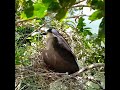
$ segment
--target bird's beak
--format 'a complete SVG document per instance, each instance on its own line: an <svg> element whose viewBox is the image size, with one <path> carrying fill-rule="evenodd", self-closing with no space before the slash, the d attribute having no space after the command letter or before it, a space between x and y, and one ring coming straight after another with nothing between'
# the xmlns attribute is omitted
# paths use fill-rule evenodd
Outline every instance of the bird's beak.
<svg viewBox="0 0 120 90"><path fill-rule="evenodd" d="M46 32L45 31L40 34L44 36L45 34L46 38L48 38L53 36L53 34L52 33Z"/></svg>
<svg viewBox="0 0 120 90"><path fill-rule="evenodd" d="M41 30L41 33L39 34L43 35L47 35L47 32L45 30Z"/></svg>
<svg viewBox="0 0 120 90"><path fill-rule="evenodd" d="M48 35L46 34L48 33L45 32L41 33L41 35Z"/></svg>
<svg viewBox="0 0 120 90"><path fill-rule="evenodd" d="M49 33L47 29L45 32L45 30L41 32L41 35L46 35L47 38L51 37L55 37L56 35L50 32Z"/></svg>

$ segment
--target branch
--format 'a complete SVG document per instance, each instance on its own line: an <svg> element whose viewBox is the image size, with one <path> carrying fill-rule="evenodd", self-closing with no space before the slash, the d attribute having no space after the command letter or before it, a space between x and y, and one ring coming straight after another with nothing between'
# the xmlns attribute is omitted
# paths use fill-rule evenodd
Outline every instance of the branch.
<svg viewBox="0 0 120 90"><path fill-rule="evenodd" d="M20 81L17 85L15 81L15 90L20 90L21 83L22 81L20 79Z"/></svg>
<svg viewBox="0 0 120 90"><path fill-rule="evenodd" d="M97 67L104 67L106 65L103 63L96 63L92 64L79 70L79 71L71 75L73 76L77 76L77 75L89 70Z"/></svg>
<svg viewBox="0 0 120 90"><path fill-rule="evenodd" d="M38 30L39 30L47 24L45 23L42 25L40 26L42 27L38 27L40 28L35 30L29 34L19 43L18 48L20 44L21 46L22 44L26 39L27 38L31 35L33 34L31 33L33 33Z"/></svg>
<svg viewBox="0 0 120 90"><path fill-rule="evenodd" d="M42 18L38 18L34 17L36 18L31 18L29 19L16 21L15 24L16 24L28 21L35 19L40 19Z"/></svg>
<svg viewBox="0 0 120 90"><path fill-rule="evenodd" d="M57 80L57 81L65 79L68 79L76 76L79 75L84 72L89 70L93 68L102 67L106 66L105 65L104 63L95 63L93 64L92 64L86 67L84 67L77 72L70 75L66 75L63 77Z"/></svg>
<svg viewBox="0 0 120 90"><path fill-rule="evenodd" d="M28 78L27 77L38 75L43 76L48 76L53 75L58 76L62 75L60 76L69 75L66 73L57 73L51 72L53 73L47 73L35 72L33 71L34 74L32 75L28 74L30 75L24 75L23 79L24 78ZM20 76L24 74L18 74L20 75L16 75L16 77L22 77Z"/></svg>
<svg viewBox="0 0 120 90"><path fill-rule="evenodd" d="M93 78L87 77L88 78L83 78L90 81L96 84L100 87L100 89L104 90L104 89L100 82L102 82L100 80L96 80L92 77Z"/></svg>
<svg viewBox="0 0 120 90"><path fill-rule="evenodd" d="M66 18L66 19L73 18L79 18L81 16L88 16L84 14L83 15L71 16Z"/></svg>
<svg viewBox="0 0 120 90"><path fill-rule="evenodd" d="M73 5L72 8L77 7L89 7L91 6L85 5Z"/></svg>
<svg viewBox="0 0 120 90"><path fill-rule="evenodd" d="M74 4L78 4L85 1L86 0L82 0L82 1L77 2Z"/></svg>

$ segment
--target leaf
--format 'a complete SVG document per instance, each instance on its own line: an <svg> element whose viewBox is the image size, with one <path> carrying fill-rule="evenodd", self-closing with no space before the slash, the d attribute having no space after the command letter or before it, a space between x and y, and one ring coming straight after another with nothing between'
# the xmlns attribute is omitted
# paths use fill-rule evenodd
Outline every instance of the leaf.
<svg viewBox="0 0 120 90"><path fill-rule="evenodd" d="M49 4L55 0L42 0L42 3L47 4Z"/></svg>
<svg viewBox="0 0 120 90"><path fill-rule="evenodd" d="M87 0L86 4L87 2L87 5L91 5L91 0Z"/></svg>
<svg viewBox="0 0 120 90"><path fill-rule="evenodd" d="M19 7L19 0L16 0L15 5L15 10L16 12Z"/></svg>
<svg viewBox="0 0 120 90"><path fill-rule="evenodd" d="M15 65L20 65L21 63L22 62L18 59L16 60L15 61Z"/></svg>
<svg viewBox="0 0 120 90"><path fill-rule="evenodd" d="M59 0L59 2L63 9L64 8L69 8L73 5L74 5L76 0Z"/></svg>
<svg viewBox="0 0 120 90"><path fill-rule="evenodd" d="M91 6L91 8L95 10L96 9L103 10L104 12L104 9L105 5L104 0L87 0L87 5L90 6Z"/></svg>
<svg viewBox="0 0 120 90"><path fill-rule="evenodd" d="M33 15L33 13L34 7L32 6L30 7L26 9L25 9L24 13L25 13L27 18L34 16Z"/></svg>
<svg viewBox="0 0 120 90"><path fill-rule="evenodd" d="M68 6L69 3L67 3L71 0L59 0L60 5L63 7Z"/></svg>
<svg viewBox="0 0 120 90"><path fill-rule="evenodd" d="M93 10L94 9L104 10L104 3L105 5L104 0L103 1L101 0L92 0L91 5L93 6Z"/></svg>
<svg viewBox="0 0 120 90"><path fill-rule="evenodd" d="M85 27L86 28L83 28L87 30L92 28L88 27Z"/></svg>
<svg viewBox="0 0 120 90"><path fill-rule="evenodd" d="M21 17L22 19L35 18L42 18L46 15L47 11L48 6L47 8L44 4L40 3L37 3L27 9L21 13ZM33 8L34 8L34 9L33 10Z"/></svg>
<svg viewBox="0 0 120 90"><path fill-rule="evenodd" d="M49 6L48 11L57 12L60 10L60 6L58 2L51 2L51 4Z"/></svg>
<svg viewBox="0 0 120 90"><path fill-rule="evenodd" d="M99 26L98 36L95 40L95 41L98 45L102 46L101 43L101 41L105 42L105 22L104 18L103 18Z"/></svg>
<svg viewBox="0 0 120 90"><path fill-rule="evenodd" d="M54 11L57 11L58 9L58 12L55 17L57 20L60 20L65 17L66 14L69 8L74 4L75 4L75 1L77 0L59 0L59 3L61 7L60 8L58 4L57 6L56 4L57 8L56 7ZM52 8L52 10L53 10L53 9Z"/></svg>
<svg viewBox="0 0 120 90"><path fill-rule="evenodd" d="M91 35L93 34L89 31L91 30L85 29L83 29L83 32L84 36Z"/></svg>
<svg viewBox="0 0 120 90"><path fill-rule="evenodd" d="M45 4L40 4L38 3L34 5L34 16L32 17L37 17L41 18L45 16L47 12L47 8L49 8L43 5Z"/></svg>
<svg viewBox="0 0 120 90"><path fill-rule="evenodd" d="M55 18L58 20L60 20L65 17L65 16L67 12L68 11L64 9L60 9L58 13L56 14Z"/></svg>
<svg viewBox="0 0 120 90"><path fill-rule="evenodd" d="M88 19L92 21L97 20L103 17L103 14L101 10L99 10L95 11L92 15L90 15Z"/></svg>
<svg viewBox="0 0 120 90"><path fill-rule="evenodd" d="M30 0L26 2L24 12L25 13L27 18L31 17L32 15L33 17L33 9L34 11L33 2Z"/></svg>
<svg viewBox="0 0 120 90"><path fill-rule="evenodd" d="M27 37L29 38L25 38L28 39L32 39L32 37Z"/></svg>
<svg viewBox="0 0 120 90"><path fill-rule="evenodd" d="M85 26L85 25L84 21L83 23L84 19L83 17L80 17L78 23L77 28L82 31L83 31L83 26Z"/></svg>
<svg viewBox="0 0 120 90"><path fill-rule="evenodd" d="M25 65L30 65L31 64L30 60L24 60L23 63Z"/></svg>
<svg viewBox="0 0 120 90"><path fill-rule="evenodd" d="M90 30L85 29L84 32L85 36L89 35L93 35L92 34L90 31Z"/></svg>
<svg viewBox="0 0 120 90"><path fill-rule="evenodd" d="M104 18L103 18L99 26L98 38L102 40L104 40L105 36L105 23Z"/></svg>

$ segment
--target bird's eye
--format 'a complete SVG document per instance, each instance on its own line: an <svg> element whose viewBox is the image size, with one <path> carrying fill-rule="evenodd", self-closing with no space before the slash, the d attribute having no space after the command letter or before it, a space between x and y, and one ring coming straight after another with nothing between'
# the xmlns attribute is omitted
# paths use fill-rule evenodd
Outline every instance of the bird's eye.
<svg viewBox="0 0 120 90"><path fill-rule="evenodd" d="M43 32L45 33L41 33L41 35L46 35L48 33Z"/></svg>
<svg viewBox="0 0 120 90"><path fill-rule="evenodd" d="M48 29L50 30L47 30L47 32L51 32L52 34L52 29Z"/></svg>

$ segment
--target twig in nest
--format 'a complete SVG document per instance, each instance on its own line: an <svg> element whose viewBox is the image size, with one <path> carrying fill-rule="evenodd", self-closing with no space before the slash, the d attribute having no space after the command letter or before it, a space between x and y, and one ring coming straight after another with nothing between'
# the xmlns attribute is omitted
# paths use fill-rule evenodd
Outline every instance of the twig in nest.
<svg viewBox="0 0 120 90"><path fill-rule="evenodd" d="M85 1L85 0L80 1L82 0L79 1L74 4L78 4Z"/></svg>
<svg viewBox="0 0 120 90"><path fill-rule="evenodd" d="M93 68L100 67L104 67L106 65L103 63L95 63L93 64L92 64L86 67L84 67L77 72L71 75L72 77L73 75L73 77L78 75Z"/></svg>
<svg viewBox="0 0 120 90"><path fill-rule="evenodd" d="M86 67L84 67L77 72L73 74L69 75L65 75L65 76L57 80L58 81L65 79L68 79L76 76L79 75L84 72L89 70L93 68L100 67L104 67L104 63L95 63L93 64L92 64Z"/></svg>
<svg viewBox="0 0 120 90"><path fill-rule="evenodd" d="M87 77L85 78L83 78L90 81L96 84L100 87L100 89L104 90L104 89L100 82L102 81L96 80L92 77L93 78Z"/></svg>
<svg viewBox="0 0 120 90"><path fill-rule="evenodd" d="M26 36L26 37L19 43L18 48L20 44L21 46L23 41L24 42L30 35L33 35L31 34L38 30L37 28L36 30L35 30ZM46 23L42 25L40 26L42 27L39 27L39 30L46 25Z"/></svg>
<svg viewBox="0 0 120 90"><path fill-rule="evenodd" d="M31 18L29 19L16 21L15 24L16 24L28 21L36 19L40 19L42 18L38 18L34 17L36 18Z"/></svg>

